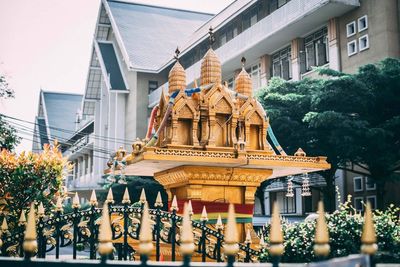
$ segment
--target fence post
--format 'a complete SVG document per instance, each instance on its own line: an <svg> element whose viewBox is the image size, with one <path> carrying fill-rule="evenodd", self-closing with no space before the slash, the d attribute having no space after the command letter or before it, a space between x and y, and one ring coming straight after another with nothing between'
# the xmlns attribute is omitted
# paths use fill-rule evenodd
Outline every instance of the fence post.
<svg viewBox="0 0 400 267"><path fill-rule="evenodd" d="M39 216L38 225L38 258L45 258L46 256L46 241L44 235L43 236L44 222L45 210L42 202L40 202L38 208L38 218Z"/></svg>
<svg viewBox="0 0 400 267"><path fill-rule="evenodd" d="M141 226L139 238L139 252L141 256L142 265L146 267L148 258L152 251L153 247L153 242L152 244L153 239L151 226L149 213L148 206L147 202L145 202L142 215Z"/></svg>
<svg viewBox="0 0 400 267"><path fill-rule="evenodd" d="M27 223L23 246L25 258L25 260L30 260L30 259L34 254L38 247L37 240L36 224L35 211L34 203L32 203L29 211Z"/></svg>
<svg viewBox="0 0 400 267"><path fill-rule="evenodd" d="M77 240L78 234L79 228L78 230L79 216L79 209L81 206L79 201L79 197L77 191L74 196L72 205L73 211L73 216L72 214L73 220L73 259L76 259L77 253Z"/></svg>
<svg viewBox="0 0 400 267"><path fill-rule="evenodd" d="M318 206L318 217L316 226L315 237L315 244L313 248L314 250L314 254L318 257L319 261L324 259L328 256L330 251L329 240L329 234L328 229L325 218L325 214L324 210L323 203L322 201L319 201Z"/></svg>
<svg viewBox="0 0 400 267"><path fill-rule="evenodd" d="M215 226L218 232L216 248L216 254L217 262L221 262L221 245L222 241L221 239L223 227L222 219L220 214L218 214L218 218Z"/></svg>
<svg viewBox="0 0 400 267"><path fill-rule="evenodd" d="M56 224L55 222L56 246L56 256L55 254L56 259L59 259L60 241L60 233L61 215L63 210L61 197L58 197L55 209L56 213L56 219L55 217Z"/></svg>
<svg viewBox="0 0 400 267"><path fill-rule="evenodd" d="M203 208L200 220L202 223L202 229L201 244L202 262L205 262L206 260L206 224L208 220L208 216L207 213L206 208L204 205Z"/></svg>
<svg viewBox="0 0 400 267"><path fill-rule="evenodd" d="M90 220L89 225L91 233L90 238L89 236L90 255L90 259L95 259L96 257L95 243L96 241L95 232L96 234L95 225L96 211L96 207L98 204L95 190L93 190L90 199L90 203L91 207L89 213Z"/></svg>
<svg viewBox="0 0 400 267"><path fill-rule="evenodd" d="M6 232L8 231L8 227L6 217L4 217L3 220L1 227L0 236L0 240L1 255L4 256L6 255L6 248L4 244L7 238L5 237L7 236ZM5 241L1 241L2 239Z"/></svg>
<svg viewBox="0 0 400 267"><path fill-rule="evenodd" d="M180 238L181 243L180 248L180 250L183 256L183 267L189 267L190 265L191 257L194 250L195 249L194 244L193 232L192 227L192 223L190 217L191 210L192 208L188 206L190 205L186 203L185 203L184 207L183 218L181 227Z"/></svg>
<svg viewBox="0 0 400 267"><path fill-rule="evenodd" d="M128 218L129 220L128 213L128 207L131 202L130 199L129 194L128 187L126 187L125 190L123 197L122 202L124 208L123 212L124 222L124 232L123 239L124 243L123 250L123 259L126 260L127 260L128 254Z"/></svg>
<svg viewBox="0 0 400 267"><path fill-rule="evenodd" d="M155 227L156 237L156 261L159 261L160 259L160 237L161 219L161 211L160 209L162 208L163 204L160 191L158 192L155 203L156 211L156 223Z"/></svg>
<svg viewBox="0 0 400 267"><path fill-rule="evenodd" d="M112 242L112 232L111 228L109 211L108 207L109 203L105 202L103 207L102 216L101 222L99 230L99 236L98 241L99 239L98 251L101 256L101 261L104 265L107 259L107 256L112 254L114 248Z"/></svg>
<svg viewBox="0 0 400 267"><path fill-rule="evenodd" d="M373 216L370 202L368 201L366 205L366 208L364 216L364 222L362 235L361 240L362 245L361 248L361 252L364 254L369 255L369 258L371 266L375 266L374 258L373 257L376 252L378 249L378 247L376 243L376 234L373 220Z"/></svg>
<svg viewBox="0 0 400 267"><path fill-rule="evenodd" d="M250 248L252 241L250 231L250 229L247 229L245 241L246 247L247 247L245 261L246 263L250 262Z"/></svg>
<svg viewBox="0 0 400 267"><path fill-rule="evenodd" d="M227 267L233 267L233 263L235 262L235 257L238 251L239 251L238 240L237 226L236 224L235 213L233 204L230 204L229 206L227 223L226 227L225 236L225 241L224 252L226 256L227 254Z"/></svg>
<svg viewBox="0 0 400 267"><path fill-rule="evenodd" d="M171 210L173 214L172 218L171 219L171 257L171 261L175 261L176 255L175 248L176 250L176 214L179 209L178 206L176 196L174 195L171 205Z"/></svg>
<svg viewBox="0 0 400 267"><path fill-rule="evenodd" d="M26 224L26 220L25 211L23 210L22 209L18 223L20 235L19 238L19 256L22 257L23 257L23 250L22 245L24 237L23 233L24 233L25 228ZM1 248L1 244L0 246Z"/></svg>
<svg viewBox="0 0 400 267"><path fill-rule="evenodd" d="M273 267L278 267L279 265L279 261L281 256L284 252L283 241L283 235L281 225L280 217L277 202L274 202L273 208L273 212L271 220L270 237L270 246L269 251L273 258Z"/></svg>

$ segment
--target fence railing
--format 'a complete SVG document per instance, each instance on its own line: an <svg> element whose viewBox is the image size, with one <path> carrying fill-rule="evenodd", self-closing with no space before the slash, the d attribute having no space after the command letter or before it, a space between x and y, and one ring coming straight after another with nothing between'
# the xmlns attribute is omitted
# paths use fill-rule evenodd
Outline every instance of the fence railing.
<svg viewBox="0 0 400 267"><path fill-rule="evenodd" d="M278 266L280 256L284 253L283 238L281 226L281 219L275 202L269 236L269 244L263 243L265 238L261 237L258 249L251 248L251 237L248 233L244 244L239 244L234 206L230 204L226 225L219 219L214 227L206 224L206 215L198 221L192 221L191 216L193 212L189 203L185 204L183 215L177 215L177 202L174 196L169 213L161 209L163 204L159 193L155 202L155 209L149 209L143 190L139 202L132 205L126 188L121 205L114 205L111 189L108 195L103 208L97 208L97 200L94 190L90 202L90 208L86 210L80 210L79 196L76 194L72 202L73 212L64 215L61 199L58 199L54 212L46 213L41 202L35 211L35 204L31 205L27 221L23 212L16 230L12 235L8 230L7 221L3 220L0 238L1 256L9 256L25 258L33 263L32 258L36 258L35 262L42 264L47 255L52 252L56 259L60 259L60 249L67 247L72 247L72 259L76 259L79 248L85 245L89 247L88 259L95 260L100 258L103 263L107 260L137 260L136 256L140 256L140 263L145 265L151 255L157 261L161 260L161 244L169 246L171 254L171 262L176 261L178 252L186 266L190 263L192 255L196 252L202 262L213 261L209 266L217 266L221 262L227 262L226 266L233 266L233 262L255 263L259 262L259 256L267 250L272 257L272 266ZM316 230L314 253L322 260L329 254L329 238L322 203L320 204ZM366 255L373 255L377 250L375 233L370 205L367 203L361 250ZM369 265L368 256L359 256L341 260L355 262L363 266ZM15 266L33 266L14 258L0 258L0 264L13 262ZM312 266L325 266L322 261ZM92 264L97 261L92 261L84 264ZM69 265L68 261L61 264Z"/></svg>

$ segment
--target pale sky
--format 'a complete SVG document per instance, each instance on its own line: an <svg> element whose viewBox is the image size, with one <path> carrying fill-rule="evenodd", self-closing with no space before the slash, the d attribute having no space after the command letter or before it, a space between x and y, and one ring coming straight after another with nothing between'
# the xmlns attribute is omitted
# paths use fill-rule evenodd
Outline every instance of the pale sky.
<svg viewBox="0 0 400 267"><path fill-rule="evenodd" d="M39 93L41 88L48 91L67 92L83 94L88 68L91 47L100 0L0 0L0 73L5 75L10 85L14 90L16 95L15 99L5 100L0 100L0 113L21 119L33 122L37 113ZM135 2L193 10L211 13L217 13L234 0L136 0ZM21 143L17 149L18 152L31 149L31 136L25 134Z"/></svg>

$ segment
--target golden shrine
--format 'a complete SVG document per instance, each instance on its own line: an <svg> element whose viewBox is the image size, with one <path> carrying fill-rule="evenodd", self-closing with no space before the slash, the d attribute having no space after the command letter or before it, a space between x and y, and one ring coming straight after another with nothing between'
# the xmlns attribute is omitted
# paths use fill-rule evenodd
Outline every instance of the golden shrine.
<svg viewBox="0 0 400 267"><path fill-rule="evenodd" d="M176 54L176 64L170 69L168 91L162 93L158 106L153 110L147 137L144 141L138 140L132 145L134 151L126 157L127 165L125 171L127 175L152 176L163 185L171 201L174 195L181 200L207 205L208 212L212 205L216 207L208 216L215 220L218 213L227 212L219 203L235 203L235 207L244 218L250 216L250 220L237 220L242 223L251 222L256 188L265 180L285 176L330 169L325 157L308 157L301 149L293 156L277 154L267 140L267 130L269 126L269 120L261 104L254 98L251 78L243 67L235 81L235 90L230 90L221 80L221 63L211 46L201 61L200 87L186 89L186 73L178 59L179 50ZM151 138L153 123L155 132ZM242 238L244 233L242 228Z"/></svg>

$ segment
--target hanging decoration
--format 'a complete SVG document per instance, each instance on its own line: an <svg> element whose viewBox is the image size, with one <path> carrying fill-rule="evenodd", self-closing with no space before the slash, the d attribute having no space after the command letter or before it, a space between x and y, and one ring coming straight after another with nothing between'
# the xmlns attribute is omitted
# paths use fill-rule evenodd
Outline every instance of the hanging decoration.
<svg viewBox="0 0 400 267"><path fill-rule="evenodd" d="M304 197L306 197L311 196L310 185L308 174L309 173L305 173L303 176L302 187L302 191L301 195Z"/></svg>
<svg viewBox="0 0 400 267"><path fill-rule="evenodd" d="M293 188L293 176L288 176L287 189L286 197L294 197Z"/></svg>

